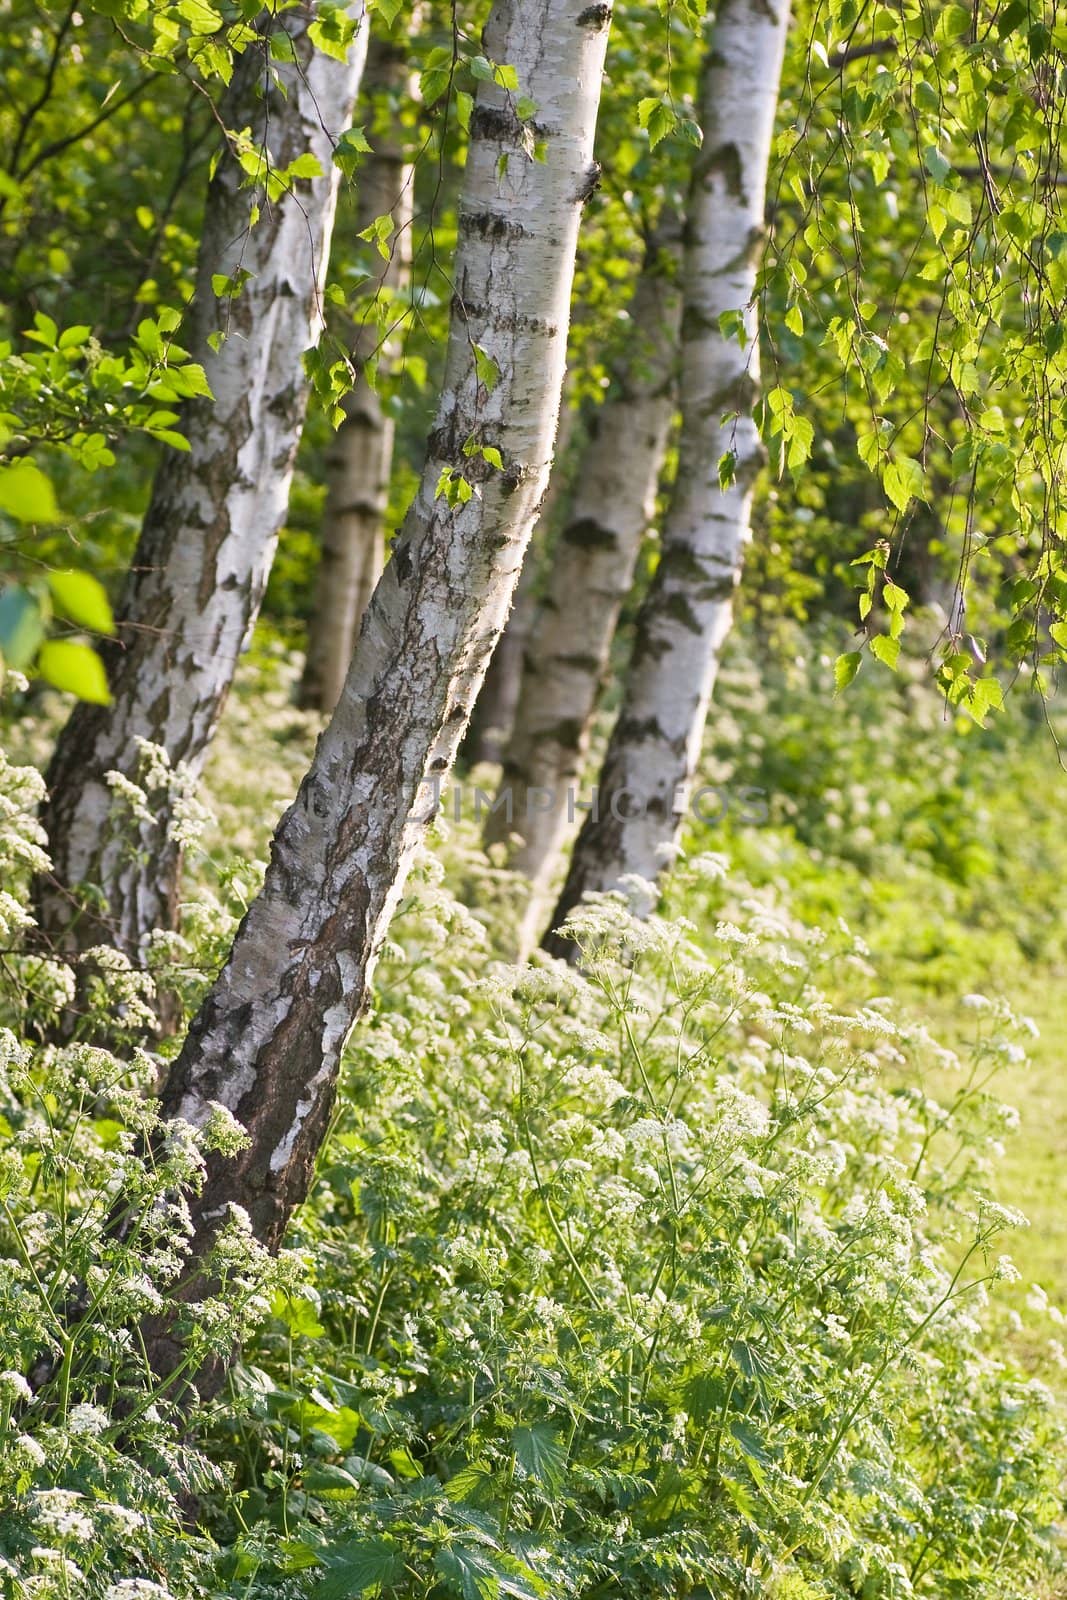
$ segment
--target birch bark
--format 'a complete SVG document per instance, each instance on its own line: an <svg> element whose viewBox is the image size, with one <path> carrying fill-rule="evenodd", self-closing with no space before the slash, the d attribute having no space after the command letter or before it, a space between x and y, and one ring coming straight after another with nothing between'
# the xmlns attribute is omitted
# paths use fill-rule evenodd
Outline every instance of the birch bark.
<svg viewBox="0 0 1067 1600"><path fill-rule="evenodd" d="M244 173L228 150L220 160L206 202L195 292L181 339L203 365L214 397L187 403L182 419L190 450L163 457L119 609L118 637L107 658L112 705L78 705L61 735L48 773L50 797L43 819L50 838L54 875L39 889L39 919L44 932L68 952L107 941L138 957L152 928L176 925L180 852L165 803L132 841L109 831L109 769L133 773L139 736L198 773L260 603L285 511L307 402L302 356L319 335L324 281L340 172L331 159L336 139L349 126L367 47L362 0L348 11L361 22L345 62L316 51L308 32L319 6L304 2L270 24L289 33L295 60L271 62L265 43L243 53L219 111L230 130L248 129L277 171L308 151L317 158L322 176L295 182L273 202L242 184ZM238 296L219 305L211 279L240 272L251 274ZM107 911L81 909L77 886L90 880L103 886ZM227 335L216 352L207 341L220 326ZM262 215L250 228L250 209L258 200Z"/></svg>
<svg viewBox="0 0 1067 1600"><path fill-rule="evenodd" d="M557 543L545 596L527 646L513 732L504 757L501 785L484 833L487 844L521 836L510 863L532 881L529 917L535 927L542 912L541 894L577 813L575 803L588 749L599 690L606 673L620 610L630 587L641 540L652 519L673 409L681 310L679 218L666 215L650 243L631 303L625 355L615 374L614 392L601 406L579 469L570 514Z"/></svg>
<svg viewBox="0 0 1067 1600"><path fill-rule="evenodd" d="M359 168L355 228L359 234L382 216L392 215L394 230L387 259L374 252L374 272L363 290L363 304L352 333L351 358L359 377L344 403L345 416L331 442L325 461L327 491L304 669L298 697L302 706L330 713L338 702L361 621L385 561L385 522L394 443L394 423L363 371L382 342L382 330L372 311L382 289L398 301L410 281L414 203L414 170L405 158L403 130L397 125L372 134L373 151ZM369 104L375 95L415 95L417 82L408 69L408 40L418 27L417 17L407 16L402 35L371 40L362 91ZM387 338L379 354L379 371L385 371L396 356L396 340Z"/></svg>
<svg viewBox="0 0 1067 1600"><path fill-rule="evenodd" d="M489 664L459 751L458 761L468 769L479 764L500 762L513 728L517 708L525 654L538 609L537 591L545 543L553 524L555 513L568 485L570 472L569 448L577 414L568 403L565 388L556 437L548 487L539 508L536 525L515 590L511 612Z"/></svg>
<svg viewBox="0 0 1067 1600"><path fill-rule="evenodd" d="M788 19L788 0L722 0L701 85L704 141L690 188L685 259L681 374L682 420L678 474L663 534L659 566L642 609L622 710L609 744L598 788L598 810L584 821L544 947L572 959L576 948L554 931L587 891L608 891L630 874L654 883L673 853L686 809L723 642L728 631L749 528L752 491L764 455L752 414L758 377L758 328L753 296L763 242L766 183ZM720 332L720 314L744 309L745 348ZM719 460L733 456L733 479L720 487Z"/></svg>
<svg viewBox="0 0 1067 1600"><path fill-rule="evenodd" d="M434 780L446 774L507 611L548 473L563 378L572 280L580 215L597 173L591 153L611 8L581 0L497 0L486 28L485 53L516 68L522 93L537 102L536 131L546 159L530 159L511 98L494 84L480 83L461 202L451 330L443 388L418 493L367 612L339 704L294 802L279 824L263 889L243 921L226 965L195 1019L164 1093L164 1111L201 1123L213 1099L227 1105L249 1130L251 1145L237 1157L213 1159L196 1212L196 1251L203 1251L230 1201L246 1207L258 1238L275 1247L293 1208L303 1198L328 1122L344 1040L365 999L375 957L415 847L436 807ZM466 473L474 488L470 498L438 491L444 477ZM471 440L500 450L502 470L469 451Z"/></svg>

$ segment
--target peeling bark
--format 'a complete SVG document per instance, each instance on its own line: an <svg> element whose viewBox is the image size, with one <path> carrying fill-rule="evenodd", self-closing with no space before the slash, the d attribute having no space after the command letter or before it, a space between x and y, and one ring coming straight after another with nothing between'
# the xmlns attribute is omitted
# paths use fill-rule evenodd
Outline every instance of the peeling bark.
<svg viewBox="0 0 1067 1600"><path fill-rule="evenodd" d="M631 304L625 354L615 374L613 391L600 409L580 465L570 513L555 550L547 590L527 647L513 733L504 756L501 786L484 834L487 844L521 836L510 863L532 881L527 931L535 931L543 914L542 893L577 814L574 804L588 751L599 690L606 673L619 614L630 587L641 540L652 519L673 409L681 309L679 274L681 224L674 214L664 217L648 248Z"/></svg>
<svg viewBox="0 0 1067 1600"><path fill-rule="evenodd" d="M109 707L78 704L61 735L48 774L50 797L43 819L50 841L55 874L38 888L39 922L45 934L67 952L109 941L138 958L152 929L176 925L180 854L165 805L132 841L109 830L108 770L135 771L138 736L158 745L195 775L201 766L243 647L257 615L286 507L307 402L302 357L320 332L322 295L340 173L331 158L336 139L349 125L366 49L367 26L362 22L346 63L317 52L307 34L318 4L304 3L269 23L290 33L295 61L271 61L264 43L243 53L219 110L230 130L250 128L277 170L307 151L316 155L323 175L299 182L274 202L241 185L242 171L229 152L223 153L207 195L195 293L180 337L195 359L203 364L214 398L187 403L181 420L189 451L169 451L161 462L120 606L117 638L105 655L113 701ZM212 286L212 276L251 273L240 294L219 304ZM102 885L107 909L83 909L77 888L86 881ZM227 334L217 353L207 341L220 327ZM261 202L260 219L250 228L250 207ZM354 0L349 13L363 19L363 0Z"/></svg>
<svg viewBox="0 0 1067 1600"><path fill-rule="evenodd" d="M788 0L722 0L702 84L704 145L694 170L687 210L681 388L683 411L678 475L663 533L660 562L641 612L622 710L610 741L598 786L598 811L587 816L575 846L566 883L544 943L552 953L574 959L575 947L554 931L586 892L611 890L630 874L654 883L676 849L724 639L728 631L749 528L752 491L764 454L751 411L758 378L758 328L753 296L763 241L766 180L788 21ZM719 332L720 314L745 309L746 348ZM735 457L733 482L721 488L718 463L728 451Z"/></svg>
<svg viewBox="0 0 1067 1600"><path fill-rule="evenodd" d="M213 1157L195 1214L196 1252L203 1252L229 1202L246 1207L258 1238L276 1248L292 1210L304 1197L330 1115L342 1046L366 996L376 954L417 844L436 806L432 780L447 773L508 607L547 478L562 386L575 249L593 142L607 34L607 18L581 22L582 0L498 0L485 31L486 53L516 66L522 92L535 100L546 146L544 162L528 159L505 93L493 84L479 84L479 103L494 116L474 119L461 205L461 217L497 218L500 227L462 227L455 269L456 301L442 393L418 493L369 607L340 700L297 796L277 828L264 886L242 923L226 965L195 1019L164 1093L163 1110L202 1124L212 1099L227 1105L249 1130L251 1145L237 1157ZM436 494L442 472L467 472L477 491L467 502ZM503 471L463 450L471 437L500 449ZM494 361L499 375L491 389L478 379L474 346ZM156 1361L167 1364L166 1334L154 1339Z"/></svg>
<svg viewBox="0 0 1067 1600"><path fill-rule="evenodd" d="M306 708L332 712L340 696L359 626L385 562L385 522L394 444L394 422L363 373L367 362L378 350L383 333L373 314L374 301L383 289L399 297L411 279L414 170L405 158L402 129L372 135L373 153L365 157L359 170L355 224L357 234L370 227L378 217L392 214L394 229L387 259L374 252L374 273L362 291L363 307L352 332L351 359L359 377L343 403L345 416L329 446L325 461L327 493L321 528L320 548L299 701ZM417 13L405 18L403 35L371 40L362 88L368 102L376 94L416 93L417 82L408 69L408 39L420 27ZM396 356L396 340L387 339L379 354L379 371L385 371Z"/></svg>

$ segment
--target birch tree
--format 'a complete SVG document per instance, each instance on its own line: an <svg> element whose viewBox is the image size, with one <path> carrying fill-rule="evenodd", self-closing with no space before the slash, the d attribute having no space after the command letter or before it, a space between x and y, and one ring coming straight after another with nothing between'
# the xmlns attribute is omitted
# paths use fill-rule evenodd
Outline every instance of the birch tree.
<svg viewBox="0 0 1067 1600"><path fill-rule="evenodd" d="M571 508L554 553L547 589L526 649L513 733L504 756L502 782L485 830L488 844L519 835L510 862L532 881L531 916L540 916L540 890L553 868L575 812L575 800L588 749L599 689L606 672L620 610L630 587L641 540L652 519L673 409L681 304L678 271L682 227L672 212L650 238L625 329L625 353L616 370L613 391L594 417L592 436L579 465Z"/></svg>
<svg viewBox="0 0 1067 1600"><path fill-rule="evenodd" d="M327 490L304 669L298 698L303 706L331 713L339 698L359 625L384 566L386 513L394 443L394 421L366 374L367 363L378 354L380 372L396 357L396 338L383 340L377 305L384 297L386 318L395 326L402 314L399 303L411 277L414 169L405 156L404 131L394 108L400 94L415 95L417 85L408 67L408 35L418 29L418 11L404 19L403 33L375 38L370 42L362 92L370 106L376 97L388 99L388 115L376 122L372 136L373 148L360 165L355 220L356 234L371 229L380 217L392 217L393 232L384 256L374 249L372 270L355 320L350 355L358 377L343 403L344 417L329 446L325 461Z"/></svg>
<svg viewBox="0 0 1067 1600"><path fill-rule="evenodd" d="M535 128L520 120L510 91L483 80L470 119L470 145L460 206L451 329L442 392L417 493L368 610L341 698L293 804L278 825L263 889L248 911L225 966L194 1020L166 1087L163 1110L202 1125L214 1100L227 1106L247 1127L251 1142L239 1156L213 1159L195 1213L196 1251L203 1252L230 1202L245 1206L257 1237L274 1248L295 1205L303 1198L328 1124L343 1042L365 999L377 951L418 842L436 809L435 780L447 773L508 607L549 470L563 379L572 281L580 215L598 174L592 147L611 8L578 0L497 0L484 33L485 56L515 68L524 105L535 103ZM157 1358L167 1361L167 1335L159 1335Z"/></svg>
<svg viewBox="0 0 1067 1600"><path fill-rule="evenodd" d="M587 891L607 891L631 874L653 883L670 858L680 831L749 531L751 498L764 453L752 414L758 379L758 327L753 295L763 243L766 181L788 22L788 0L725 0L718 12L700 91L704 139L691 182L685 259L681 374L682 416L678 473L664 527L659 565L642 608L621 712L611 737L600 777L596 810L588 814L579 835L545 948L573 957L575 947L554 931ZM741 335L729 332L730 313L740 313Z"/></svg>
<svg viewBox="0 0 1067 1600"><path fill-rule="evenodd" d="M538 512L537 523L514 594L511 612L492 656L459 751L459 762L467 767L500 762L512 730L517 709L525 652L538 611L538 591L544 548L558 508L567 488L570 468L569 452L577 413L568 402L565 387L548 487Z"/></svg>
<svg viewBox="0 0 1067 1600"><path fill-rule="evenodd" d="M349 126L367 48L362 0L354 0L347 14L357 27L342 60L315 47L312 35L318 4L301 4L268 24L274 39L241 55L218 114L232 136L210 184L206 201L195 292L181 337L206 373L212 394L189 401L182 417L187 450L170 450L160 464L119 609L118 637L106 657L112 697L110 706L78 704L61 735L48 774L50 797L43 819L51 841L53 877L39 889L39 918L44 932L68 951L107 941L137 956L152 929L176 924L181 849L167 804L142 820L136 841L109 833L109 770L130 774L136 768L139 738L161 747L172 764L198 774L262 597L288 499L307 395L301 358L320 332L322 294L340 173L332 158L337 139ZM86 909L78 891L88 879L103 887L107 909Z"/></svg>

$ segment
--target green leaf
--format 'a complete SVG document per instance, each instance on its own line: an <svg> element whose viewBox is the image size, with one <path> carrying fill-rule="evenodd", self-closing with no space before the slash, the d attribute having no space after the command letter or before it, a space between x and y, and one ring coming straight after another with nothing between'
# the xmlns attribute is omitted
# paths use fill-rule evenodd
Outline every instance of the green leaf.
<svg viewBox="0 0 1067 1600"><path fill-rule="evenodd" d="M835 693L840 693L854 680L860 668L862 657L860 652L855 651L842 654L837 657L834 668L835 684Z"/></svg>
<svg viewBox="0 0 1067 1600"><path fill-rule="evenodd" d="M964 707L976 723L982 726L989 711L1003 708L1003 697L1000 683L996 678L986 677L976 681L970 693L963 702Z"/></svg>
<svg viewBox="0 0 1067 1600"><path fill-rule="evenodd" d="M347 60L348 51L359 25L357 20L348 15L343 4L319 5L317 18L308 27L308 35L317 48L327 55L343 62Z"/></svg>
<svg viewBox="0 0 1067 1600"><path fill-rule="evenodd" d="M925 478L920 462L910 457L900 455L887 464L883 473L883 483L887 496L900 512L905 512L912 498L926 501Z"/></svg>
<svg viewBox="0 0 1067 1600"><path fill-rule="evenodd" d="M353 1497L363 1489L359 1479L337 1464L326 1462L308 1466L303 1473L303 1486L310 1494L331 1499Z"/></svg>
<svg viewBox="0 0 1067 1600"><path fill-rule="evenodd" d="M526 1472L540 1484L550 1500L556 1498L563 1483L566 1471L567 1452L553 1427L548 1422L540 1422L530 1426L518 1426L512 1432L512 1445L516 1458Z"/></svg>
<svg viewBox="0 0 1067 1600"><path fill-rule="evenodd" d="M20 670L30 665L44 637L45 629L40 607L34 595L20 586L9 586L0 593L0 654L11 667Z"/></svg>
<svg viewBox="0 0 1067 1600"><path fill-rule="evenodd" d="M889 667L895 670L900 654L900 640L882 635L877 635L871 639L870 644L871 653L879 660Z"/></svg>
<svg viewBox="0 0 1067 1600"><path fill-rule="evenodd" d="M21 523L54 523L61 519L51 482L33 462L27 459L21 459L9 465L0 467L0 512L5 512Z"/></svg>
<svg viewBox="0 0 1067 1600"><path fill-rule="evenodd" d="M327 1550L322 1558L328 1573L313 1584L309 1592L309 1600L346 1600L350 1597L397 1584L404 1573L403 1553L396 1542L385 1536L355 1541Z"/></svg>
<svg viewBox="0 0 1067 1600"><path fill-rule="evenodd" d="M950 5L943 10L938 19L935 31L937 36L945 40L963 39L971 30L973 19L971 10L961 5Z"/></svg>
<svg viewBox="0 0 1067 1600"><path fill-rule="evenodd" d="M466 1464L450 1477L444 1487L444 1491L448 1499L457 1504L467 1502L484 1503L494 1484L494 1475L492 1470L485 1462L475 1461Z"/></svg>
<svg viewBox="0 0 1067 1600"><path fill-rule="evenodd" d="M113 613L106 591L96 578L85 572L66 571L48 573L48 583L57 609L71 621L95 632L111 635L115 631Z"/></svg>
<svg viewBox="0 0 1067 1600"><path fill-rule="evenodd" d="M111 697L103 664L98 654L88 645L68 640L50 640L42 646L36 665L36 673L58 689L74 694L81 700L97 704L110 704Z"/></svg>
<svg viewBox="0 0 1067 1600"><path fill-rule="evenodd" d="M89 325L75 325L64 330L59 339L57 347L61 350L70 350L81 347L90 336L92 331Z"/></svg>
<svg viewBox="0 0 1067 1600"><path fill-rule="evenodd" d="M291 1335L315 1338L321 1337L327 1331L319 1319L317 1306L306 1296L294 1295L278 1292L272 1298L271 1313L288 1328Z"/></svg>
<svg viewBox="0 0 1067 1600"><path fill-rule="evenodd" d="M461 1594L464 1600L496 1600L500 1594L513 1596L517 1600L538 1600L546 1592L545 1587L527 1567L514 1558L503 1554L493 1555L486 1551L456 1545L439 1549L434 1558L435 1568L452 1592Z"/></svg>
<svg viewBox="0 0 1067 1600"><path fill-rule="evenodd" d="M360 126L353 126L341 134L338 142L338 146L356 153L372 153L372 147L366 138L364 128Z"/></svg>
<svg viewBox="0 0 1067 1600"><path fill-rule="evenodd" d="M489 392L493 391L499 381L500 370L496 360L479 346L474 345L474 355L477 379Z"/></svg>
<svg viewBox="0 0 1067 1600"><path fill-rule="evenodd" d="M648 130L650 150L654 150L660 142L672 132L677 122L676 114L670 106L658 99L645 99L638 104L639 124Z"/></svg>

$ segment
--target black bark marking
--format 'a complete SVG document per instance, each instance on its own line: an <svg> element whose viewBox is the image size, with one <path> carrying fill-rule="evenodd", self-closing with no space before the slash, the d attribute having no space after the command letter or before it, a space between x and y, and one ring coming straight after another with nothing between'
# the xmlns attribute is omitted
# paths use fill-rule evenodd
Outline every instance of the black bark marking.
<svg viewBox="0 0 1067 1600"><path fill-rule="evenodd" d="M577 26L595 29L605 28L610 24L612 17L612 8L609 4L601 3L587 6L580 14L577 20Z"/></svg>
<svg viewBox="0 0 1067 1600"><path fill-rule="evenodd" d="M485 211L477 213L460 212L459 227L461 231L489 240L497 241L508 240L519 240L531 237L531 232L520 224L491 211Z"/></svg>
<svg viewBox="0 0 1067 1600"><path fill-rule="evenodd" d="M398 583L403 584L410 578L413 568L413 560L409 543L405 542L393 550L392 562Z"/></svg>
<svg viewBox="0 0 1067 1600"><path fill-rule="evenodd" d="M562 540L571 545L588 551L617 549L619 540L617 533L603 524L593 517L584 517L571 522L566 526L561 536Z"/></svg>

